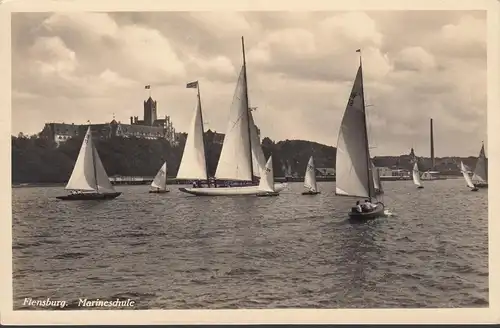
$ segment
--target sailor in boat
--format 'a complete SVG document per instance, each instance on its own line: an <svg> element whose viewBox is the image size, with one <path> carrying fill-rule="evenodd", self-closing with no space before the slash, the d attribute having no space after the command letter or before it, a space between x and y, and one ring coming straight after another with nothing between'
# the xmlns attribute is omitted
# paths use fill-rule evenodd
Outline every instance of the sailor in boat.
<svg viewBox="0 0 500 328"><path fill-rule="evenodd" d="M363 211L361 204L360 206L360 201L357 201L356 204L355 209L356 209L358 213L362 213Z"/></svg>
<svg viewBox="0 0 500 328"><path fill-rule="evenodd" d="M364 211L367 212L369 212L375 209L376 207L376 205L372 203L368 200L365 200L363 206L362 206Z"/></svg>

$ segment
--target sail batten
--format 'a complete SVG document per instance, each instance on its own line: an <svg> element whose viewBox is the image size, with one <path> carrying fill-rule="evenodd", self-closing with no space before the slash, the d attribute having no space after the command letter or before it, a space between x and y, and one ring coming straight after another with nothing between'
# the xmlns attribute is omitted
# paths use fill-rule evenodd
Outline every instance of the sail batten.
<svg viewBox="0 0 500 328"><path fill-rule="evenodd" d="M318 190L317 185L315 170L314 159L313 161L313 156L311 156L308 162L306 169L304 181L304 187L310 191L315 192Z"/></svg>
<svg viewBox="0 0 500 328"><path fill-rule="evenodd" d="M341 195L369 198L375 195L375 190L367 139L368 138L366 126L365 108L363 90L362 66L360 65L355 79L347 105L340 126L337 145L336 170L336 194Z"/></svg>

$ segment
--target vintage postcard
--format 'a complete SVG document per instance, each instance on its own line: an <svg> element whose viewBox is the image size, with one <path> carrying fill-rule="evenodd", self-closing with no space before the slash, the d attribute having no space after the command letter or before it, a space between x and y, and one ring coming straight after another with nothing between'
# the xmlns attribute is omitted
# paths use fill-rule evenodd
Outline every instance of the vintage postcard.
<svg viewBox="0 0 500 328"><path fill-rule="evenodd" d="M265 2L207 1L8 1L0 4L2 145L9 156L3 161L2 280L3 297L0 316L3 324L23 324L275 323L491 323L500 321L498 291L498 232L500 228L496 196L499 147L494 144L499 104L499 1L279 1Z"/></svg>

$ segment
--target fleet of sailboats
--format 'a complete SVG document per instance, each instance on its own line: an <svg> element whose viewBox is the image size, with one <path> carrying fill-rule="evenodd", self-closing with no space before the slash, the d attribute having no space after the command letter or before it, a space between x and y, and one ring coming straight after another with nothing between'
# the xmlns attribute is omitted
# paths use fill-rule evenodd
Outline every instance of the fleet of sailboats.
<svg viewBox="0 0 500 328"><path fill-rule="evenodd" d="M277 196L287 187L287 183L275 183L272 154L266 161L257 127L254 121L252 110L249 105L246 63L244 41L242 36L242 46L243 62L237 82L231 106L223 145L214 177L210 178L205 147L203 115L199 81L189 82L185 88L197 88L197 99L176 179L186 181L194 181L193 186L178 188L182 192L198 196L221 196L252 195L260 197ZM336 162L336 178L335 195L364 199L367 206L364 210L359 206L352 207L348 214L349 218L362 219L373 219L384 214L385 205L376 197L384 193L379 170L371 160L368 136L361 51L359 48L359 66L343 116L338 134ZM69 195L55 197L61 200L98 200L113 199L122 194L114 189L104 168L92 139L91 128L89 124L71 175L65 189L71 191ZM487 162L483 143L472 176L462 161L460 168L467 186L472 191L488 187ZM310 156L304 175L304 190L301 195L319 195L314 158ZM168 193L167 182L167 162L164 162L151 183L149 193ZM412 171L413 183L420 189L424 188L421 181L425 178L434 179L430 171L425 172L422 176L416 159ZM433 128L431 118L431 146L432 168L434 167Z"/></svg>

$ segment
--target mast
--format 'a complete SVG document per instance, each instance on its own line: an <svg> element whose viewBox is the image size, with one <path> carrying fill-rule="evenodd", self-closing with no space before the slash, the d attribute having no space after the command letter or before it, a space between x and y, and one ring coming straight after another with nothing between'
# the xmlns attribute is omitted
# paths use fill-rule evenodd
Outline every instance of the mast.
<svg viewBox="0 0 500 328"><path fill-rule="evenodd" d="M206 177L207 185L209 185L209 176L208 165L206 147L205 139L204 124L202 112L201 97L200 93L199 80L197 83L197 94L199 105L200 114L201 126L202 133L203 145L205 160Z"/></svg>
<svg viewBox="0 0 500 328"><path fill-rule="evenodd" d="M368 135L366 117L365 107L364 88L363 81L362 66L362 62L361 51L359 48L358 51L360 53L359 58L360 65L361 85L361 91L362 89L361 95L362 99L363 119L363 123L365 135L365 147L367 155L367 161L366 165L367 169L368 191L369 198L371 202L372 195L370 185L374 181L370 181L370 176L371 160L369 154L369 150Z"/></svg>
<svg viewBox="0 0 500 328"><path fill-rule="evenodd" d="M99 192L98 179L97 181L96 163L95 159L96 155L96 150L94 146L93 148L93 143L91 143L92 149L92 160L93 168L94 178L96 185L96 192ZM93 138L92 137L92 132L90 122L89 120L89 139ZM89 141L88 139L87 143Z"/></svg>
<svg viewBox="0 0 500 328"><path fill-rule="evenodd" d="M245 108L247 115L247 125L249 140L249 151L251 177L251 181L254 182L254 172L253 168L252 149L251 137L250 118L250 112L248 98L247 77L246 63L245 52L244 42L244 38L243 35L241 39L242 43L243 64L244 74L245 90L246 108Z"/></svg>

